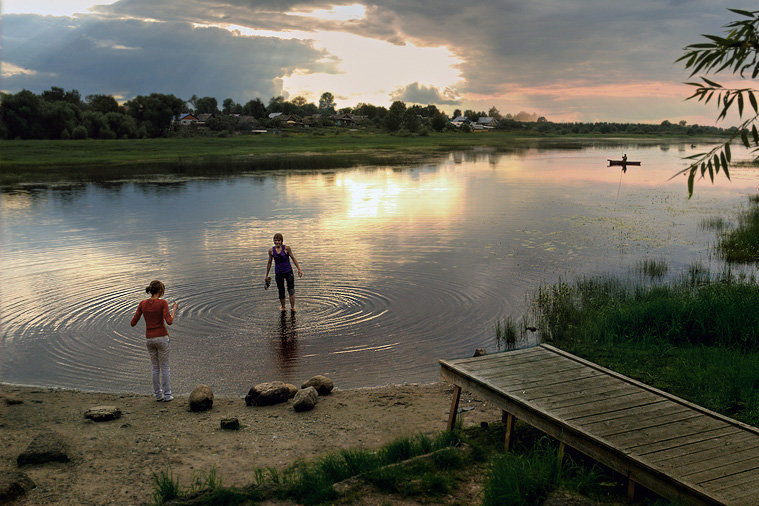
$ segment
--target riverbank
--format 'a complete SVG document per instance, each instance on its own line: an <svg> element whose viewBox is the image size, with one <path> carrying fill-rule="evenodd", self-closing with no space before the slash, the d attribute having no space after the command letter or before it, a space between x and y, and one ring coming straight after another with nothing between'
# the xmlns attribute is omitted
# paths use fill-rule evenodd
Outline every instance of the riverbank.
<svg viewBox="0 0 759 506"><path fill-rule="evenodd" d="M0 465L4 471L21 470L35 482L36 489L29 491L14 504L23 505L56 504L144 504L150 502L154 487L153 474L170 471L175 479L186 485L214 468L225 486L246 486L254 481L254 469L267 467L282 468L299 459L306 459L344 448L376 448L399 437L437 433L445 428L452 390L447 384L395 385L367 389L335 390L330 396L322 397L312 411L297 414L289 403L266 407L247 407L243 398L217 397L210 412L189 412L187 396L179 396L172 403L158 403L149 395L97 393L0 385ZM70 462L18 466L16 460L36 435L51 431L58 433L67 445ZM500 421L500 410L465 393L462 401L464 425ZM95 423L83 417L86 410L97 405L119 406L123 414L118 420ZM220 419L237 417L242 425L239 431L220 430Z"/></svg>
<svg viewBox="0 0 759 506"><path fill-rule="evenodd" d="M401 136L372 132L335 130L324 132L292 132L279 134L243 135L228 137L187 137L120 140L69 140L65 141L29 140L0 141L0 185L7 185L64 181L97 181L163 175L207 175L266 169L321 169L347 167L358 165L399 164L426 161L434 154L456 149L486 148L498 150L508 150L540 147L573 148L597 144L613 145L710 142L714 139L627 136L527 136L515 132L499 131L467 134L457 133L431 133L427 135Z"/></svg>

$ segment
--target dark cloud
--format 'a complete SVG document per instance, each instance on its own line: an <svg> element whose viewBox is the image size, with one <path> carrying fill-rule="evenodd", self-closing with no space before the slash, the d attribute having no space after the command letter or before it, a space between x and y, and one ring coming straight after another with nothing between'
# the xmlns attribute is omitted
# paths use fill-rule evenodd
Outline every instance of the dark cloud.
<svg viewBox="0 0 759 506"><path fill-rule="evenodd" d="M215 28L194 28L186 22L150 22L91 17L57 18L28 15L8 15L3 18L3 61L38 73L31 75L8 76L3 79L3 89L14 91L25 88L37 91L54 86L79 89L83 93L107 93L129 96L154 92L172 93L186 98L193 94L214 96L220 99L231 97L241 102L257 97L265 99L282 93L280 78L299 68L307 72L334 72L335 63L325 52L314 49L307 41L281 39L269 37L239 37L226 30Z"/></svg>
<svg viewBox="0 0 759 506"><path fill-rule="evenodd" d="M122 0L110 6L100 6L92 16L75 19L4 16L2 38L5 61L41 72L33 76L4 78L3 89L55 84L102 92L122 91L134 94L160 89L187 95L194 93L243 99L252 95L265 97L281 93L280 78L297 68L307 72L337 72L338 62L310 46L307 41L235 37L223 30L191 28L191 24L229 23L264 30L336 30L399 44L411 43L426 47L446 47L460 59L461 80L456 90L466 97L514 97L514 90L533 88L559 89L562 85L620 87L631 83L680 82L688 77L676 61L685 45L701 41L700 33L720 33L726 23L735 17L726 7L755 9L754 0L715 1L711 0L550 0L532 3L522 0L316 0ZM363 20L333 21L290 15L293 13L356 3L366 6L366 16ZM412 84L397 93L403 100L445 104L438 91ZM524 108L535 109L548 98L530 95L522 99ZM155 18L163 23L144 23L124 18ZM600 104L590 114L604 116ZM594 108L592 99L580 105Z"/></svg>
<svg viewBox="0 0 759 506"><path fill-rule="evenodd" d="M446 90L442 93L435 87L426 87L416 82L403 87L390 95L392 100L400 100L409 103L427 105L431 104L440 105L458 105L460 101L452 90Z"/></svg>

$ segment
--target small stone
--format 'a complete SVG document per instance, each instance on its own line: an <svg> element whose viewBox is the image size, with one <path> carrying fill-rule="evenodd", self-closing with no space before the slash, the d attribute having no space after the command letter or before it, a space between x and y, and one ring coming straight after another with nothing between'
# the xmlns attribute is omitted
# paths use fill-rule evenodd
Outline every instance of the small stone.
<svg viewBox="0 0 759 506"><path fill-rule="evenodd" d="M473 357L478 357L487 355L487 352L485 348L477 348L474 353Z"/></svg>
<svg viewBox="0 0 759 506"><path fill-rule="evenodd" d="M299 390L298 387L292 384L285 384L289 391L288 396L288 398L293 398Z"/></svg>
<svg viewBox="0 0 759 506"><path fill-rule="evenodd" d="M98 422L114 420L120 418L122 413L119 407L102 405L89 408L84 414L85 418Z"/></svg>
<svg viewBox="0 0 759 506"><path fill-rule="evenodd" d="M333 381L329 378L323 375L317 375L304 382L301 386L302 389L312 386L317 390L318 394L323 396L329 394L333 390L334 386Z"/></svg>
<svg viewBox="0 0 759 506"><path fill-rule="evenodd" d="M201 384L194 388L189 397L189 406L191 410L197 412L206 411L212 408L214 397L212 389L208 385Z"/></svg>
<svg viewBox="0 0 759 506"><path fill-rule="evenodd" d="M0 474L0 503L4 503L12 501L16 499L35 487L35 483L24 473L19 471L5 471Z"/></svg>
<svg viewBox="0 0 759 506"><path fill-rule="evenodd" d="M220 424L220 428L224 430L240 430L240 423L238 418L233 417L231 418L222 418Z"/></svg>
<svg viewBox="0 0 759 506"><path fill-rule="evenodd" d="M296 412L301 412L313 409L317 402L318 396L318 391L312 386L308 387L300 390L299 389L294 398L293 407Z"/></svg>
<svg viewBox="0 0 759 506"><path fill-rule="evenodd" d="M20 466L31 464L40 464L50 462L68 462L69 458L67 454L67 445L63 439L59 434L52 432L47 432L36 435L29 444L26 450L17 457L17 464Z"/></svg>
<svg viewBox="0 0 759 506"><path fill-rule="evenodd" d="M23 400L11 394L4 394L3 396L6 404L9 405L15 405L22 404Z"/></svg>

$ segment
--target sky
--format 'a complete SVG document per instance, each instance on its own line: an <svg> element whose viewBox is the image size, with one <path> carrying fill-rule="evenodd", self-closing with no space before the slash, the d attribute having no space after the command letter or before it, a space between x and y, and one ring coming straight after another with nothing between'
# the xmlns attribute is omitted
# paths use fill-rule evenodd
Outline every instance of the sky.
<svg viewBox="0 0 759 506"><path fill-rule="evenodd" d="M241 103L257 98L302 96L316 104L323 91L333 93L338 108L365 103L388 106L396 99L411 104L434 104L450 114L456 109L488 110L494 106L503 114L524 111L555 121L679 122L715 125L716 108L685 100L692 88L682 83L690 78L677 60L686 45L703 41L700 34L722 34L724 25L737 17L726 8L755 9L756 3L746 0L380 0L370 1L216 0L3 0L0 9L0 89L8 93L28 89L38 93L53 86L79 90L81 94L110 94L122 101L144 93L171 93L188 100L192 95L216 97L220 104L226 97ZM724 84L735 82L729 75L717 79Z"/></svg>

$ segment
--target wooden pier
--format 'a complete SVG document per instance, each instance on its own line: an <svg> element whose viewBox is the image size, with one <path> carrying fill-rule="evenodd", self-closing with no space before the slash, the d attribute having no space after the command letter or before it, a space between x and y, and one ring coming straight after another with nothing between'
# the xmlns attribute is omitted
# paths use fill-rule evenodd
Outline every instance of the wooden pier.
<svg viewBox="0 0 759 506"><path fill-rule="evenodd" d="M518 418L560 441L560 454L569 446L620 473L628 478L628 495L634 496L635 484L641 485L670 500L691 504L759 505L759 429L721 415L546 344L532 348L463 359L440 361L442 378L456 386L448 424L451 429L455 422L461 388L476 393L502 409L506 426L505 448L509 448L514 421Z"/></svg>

